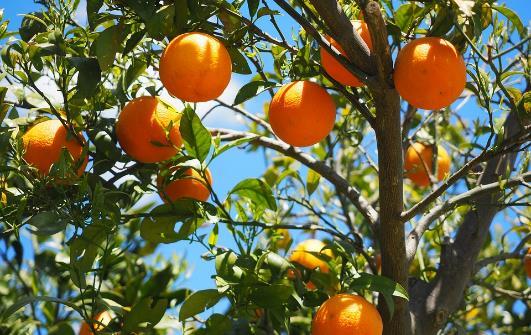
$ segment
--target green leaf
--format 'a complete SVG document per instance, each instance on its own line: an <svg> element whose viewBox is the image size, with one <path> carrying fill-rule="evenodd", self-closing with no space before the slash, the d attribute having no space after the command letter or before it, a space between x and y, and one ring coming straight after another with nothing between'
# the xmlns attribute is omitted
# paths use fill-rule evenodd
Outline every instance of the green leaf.
<svg viewBox="0 0 531 335"><path fill-rule="evenodd" d="M16 312L21 308L27 305L38 301L51 302L62 304L71 308L77 312L81 315L83 315L81 308L71 302L57 298L53 297L43 296L26 296L21 298L16 302L12 305L7 308L1 315L0 320L4 320Z"/></svg>
<svg viewBox="0 0 531 335"><path fill-rule="evenodd" d="M264 88L264 90L268 88L276 85L276 83L272 82L257 81L253 81L244 85L238 92L236 96L234 101L234 105L238 105L258 95L258 91L260 88ZM264 91L262 90L260 93Z"/></svg>
<svg viewBox="0 0 531 335"><path fill-rule="evenodd" d="M291 295L293 294L294 290L292 285L275 284L268 286L259 286L254 288L250 294L250 298L252 302L261 307L268 308L273 308L278 307L282 305L287 302Z"/></svg>
<svg viewBox="0 0 531 335"><path fill-rule="evenodd" d="M260 1L258 0L249 0L247 4L248 5L249 15L252 19L256 13L258 9Z"/></svg>
<svg viewBox="0 0 531 335"><path fill-rule="evenodd" d="M123 333L127 334L131 332L136 331L141 323L148 323L147 329L152 329L162 318L168 306L168 300L164 299L156 300L153 298L148 297L141 300L133 306L132 310L124 316L124 320Z"/></svg>
<svg viewBox="0 0 531 335"><path fill-rule="evenodd" d="M101 80L101 70L97 59L93 58L76 57L72 57L67 60L79 71L77 82L77 87L78 91L82 97L87 98L93 96L96 91L96 89Z"/></svg>
<svg viewBox="0 0 531 335"><path fill-rule="evenodd" d="M167 36L173 36L175 33L175 21L176 7L173 5L168 5L162 7L152 16L146 21L146 28L148 35L158 40L162 40Z"/></svg>
<svg viewBox="0 0 531 335"><path fill-rule="evenodd" d="M244 55L236 48L228 48L228 51L230 55L232 61L233 71L234 73L243 74L252 74L252 72Z"/></svg>
<svg viewBox="0 0 531 335"><path fill-rule="evenodd" d="M307 185L307 191L309 196L313 194L317 188L318 187L321 176L316 172L311 169L308 170L306 185Z"/></svg>
<svg viewBox="0 0 531 335"><path fill-rule="evenodd" d="M254 136L252 136L238 139L230 142L220 147L215 149L213 156L213 158L217 157L218 156L224 152L238 146L248 143L252 141L258 137L258 135Z"/></svg>
<svg viewBox="0 0 531 335"><path fill-rule="evenodd" d="M215 224L213 230L212 230L208 240L208 244L212 247L216 245L218 240L219 230L218 224Z"/></svg>
<svg viewBox="0 0 531 335"><path fill-rule="evenodd" d="M205 325L207 330L208 330L207 335L220 335L231 334L232 326L232 322L227 316L220 314L212 314L207 320Z"/></svg>
<svg viewBox="0 0 531 335"><path fill-rule="evenodd" d="M155 296L160 296L166 289L168 285L173 278L173 273L171 265L167 265L164 269L153 274L151 278L144 284L140 291L142 297Z"/></svg>
<svg viewBox="0 0 531 335"><path fill-rule="evenodd" d="M397 26L403 31L407 31L412 23L416 20L414 19L419 16L423 12L423 8L414 3L407 3L402 5L398 8L394 14L394 20Z"/></svg>
<svg viewBox="0 0 531 335"><path fill-rule="evenodd" d="M121 42L121 34L123 27L115 25L106 29L100 33L94 42L95 46L95 51L100 67L102 71L106 71L113 65L115 58L116 54L120 48Z"/></svg>
<svg viewBox="0 0 531 335"><path fill-rule="evenodd" d="M90 271L94 261L100 249L100 245L105 239L107 235L106 227L100 223L93 223L86 227L85 227L81 235L74 238L70 245L70 264L82 273Z"/></svg>
<svg viewBox="0 0 531 335"><path fill-rule="evenodd" d="M195 292L186 299L181 307L179 314L179 320L183 321L202 312L211 307L217 304L223 296L218 290L214 289L208 289Z"/></svg>
<svg viewBox="0 0 531 335"><path fill-rule="evenodd" d="M517 30L518 31L521 38L525 38L527 34L526 29L521 20L519 16L514 11L507 7L503 6L493 6L493 9L497 10L499 12L503 15L510 21L511 21L514 26Z"/></svg>
<svg viewBox="0 0 531 335"><path fill-rule="evenodd" d="M179 231L175 232L174 228L176 223L193 217L196 213L193 201L187 200L183 200L169 204L161 205L153 209L150 213L151 217L146 217L142 222L140 228L140 234L142 238L148 241L156 243L171 243L185 239L196 229L198 224L195 219L191 219L184 222Z"/></svg>
<svg viewBox="0 0 531 335"><path fill-rule="evenodd" d="M142 30L134 33L129 37L126 43L123 51L123 55L126 55L134 49L140 42L144 37L146 32L144 31L146 30Z"/></svg>
<svg viewBox="0 0 531 335"><path fill-rule="evenodd" d="M185 27L188 20L189 15L188 0L175 0L175 22L174 27L175 29L177 34L178 34L182 33Z"/></svg>
<svg viewBox="0 0 531 335"><path fill-rule="evenodd" d="M88 0L86 6L87 17L89 25L89 26L93 31L96 27L96 19L98 15L97 15L99 11L103 5L104 0Z"/></svg>
<svg viewBox="0 0 531 335"><path fill-rule="evenodd" d="M399 284L386 277L374 275L366 273L360 273L358 278L355 278L350 286L351 289L356 290L364 289L375 292L379 292L383 295L391 315L392 316L394 312L394 305L393 296L401 298L408 300L409 298L406 290Z"/></svg>
<svg viewBox="0 0 531 335"><path fill-rule="evenodd" d="M248 199L258 207L261 208L268 208L272 210L276 210L277 206L271 188L263 181L259 179L245 179L236 185L229 193L229 195L234 194L244 198Z"/></svg>
<svg viewBox="0 0 531 335"><path fill-rule="evenodd" d="M127 92L130 86L140 75L144 73L147 68L147 63L140 59L133 59L132 63L126 70L123 74L122 84L122 88L123 92Z"/></svg>
<svg viewBox="0 0 531 335"><path fill-rule="evenodd" d="M21 27L20 25L19 32L20 36L23 41L28 42L36 35L47 31L47 27L45 23L42 19L44 18L44 14L41 12L31 12L33 13L26 14L22 20Z"/></svg>
<svg viewBox="0 0 531 335"><path fill-rule="evenodd" d="M30 218L27 223L35 228L30 230L33 234L40 236L50 236L62 231L66 228L66 222L61 220L60 216L54 212L43 212L35 215Z"/></svg>
<svg viewBox="0 0 531 335"><path fill-rule="evenodd" d="M210 133L203 125L200 119L191 107L186 106L180 121L180 131L187 153L191 156L198 159L201 162L205 161L210 151L212 143L212 138Z"/></svg>

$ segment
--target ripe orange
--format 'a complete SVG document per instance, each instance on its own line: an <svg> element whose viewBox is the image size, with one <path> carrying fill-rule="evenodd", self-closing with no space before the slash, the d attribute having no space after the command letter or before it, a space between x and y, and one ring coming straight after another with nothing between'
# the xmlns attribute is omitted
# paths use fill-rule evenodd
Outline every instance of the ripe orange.
<svg viewBox="0 0 531 335"><path fill-rule="evenodd" d="M179 123L181 116L175 109L157 97L146 96L134 99L127 103L119 115L116 124L116 134L121 147L130 156L137 161L145 163L153 163L163 161L168 159L175 155L182 144L182 139L179 130ZM171 129L168 129L172 123Z"/></svg>
<svg viewBox="0 0 531 335"><path fill-rule="evenodd" d="M214 37L204 33L196 32L181 34L174 38L165 49L161 57L159 67L160 79L167 90L177 98L190 102L203 102L215 99L221 95L230 82L232 71L232 65L230 56L224 45Z"/></svg>
<svg viewBox="0 0 531 335"><path fill-rule="evenodd" d="M457 99L464 89L466 82L466 67L462 57L456 49L450 42L438 37L423 37L415 40L407 44L399 53L395 62L394 79L395 86L399 94L413 106L419 108L433 110L440 109L448 106Z"/></svg>
<svg viewBox="0 0 531 335"><path fill-rule="evenodd" d="M317 84L309 81L296 81L283 86L275 95L272 100L269 107L269 121L273 130L277 136L285 142L291 145L301 147L309 146L318 143L327 136L334 127L336 106L333 100L326 90Z"/></svg>
<svg viewBox="0 0 531 335"><path fill-rule="evenodd" d="M68 134L68 131L58 119L44 121L37 124L30 128L22 137L25 151L23 155L24 160L29 164L37 168L40 175L45 176L49 174L51 166L60 160L62 149L66 148L74 160L74 164L78 164L83 152L84 147L72 136ZM88 163L88 156L84 155L84 160L77 172L78 177L82 175Z"/></svg>
<svg viewBox="0 0 531 335"><path fill-rule="evenodd" d="M161 198L166 202L167 200L176 201L182 199L193 199L199 201L207 201L210 195L210 189L204 184L207 183L212 186L212 177L210 171L206 168L205 173L208 181L204 180L200 174L196 170L189 168L184 173L181 179L174 180L164 185L164 179L160 174L158 178L158 183Z"/></svg>
<svg viewBox="0 0 531 335"><path fill-rule="evenodd" d="M431 174L433 170L433 146L417 142L408 148L405 157L405 176L414 182L417 186L426 186L430 185L430 181L428 171ZM437 178L440 182L450 172L450 158L446 150L441 146L437 146L437 169L438 171Z"/></svg>
<svg viewBox="0 0 531 335"><path fill-rule="evenodd" d="M362 82L339 62L328 52L322 48L320 50L321 64L328 74L341 84L356 87L363 86ZM367 24L360 20L353 20L352 23L357 32L370 49L372 49L372 43L370 33ZM346 55L344 51L338 43L330 37L326 38L342 55Z"/></svg>
<svg viewBox="0 0 531 335"><path fill-rule="evenodd" d="M524 265L527 276L527 277L531 279L531 246L528 250L527 254L524 257Z"/></svg>
<svg viewBox="0 0 531 335"><path fill-rule="evenodd" d="M290 262L295 262L299 264L308 269L313 270L319 268L321 272L325 273L329 273L329 268L327 263L323 260L317 257L313 253L317 253L333 257L333 252L329 249L324 249L326 245L322 241L315 239L308 239L298 244L295 248L293 252L290 257Z"/></svg>
<svg viewBox="0 0 531 335"><path fill-rule="evenodd" d="M102 330L109 324L112 319L112 317L108 311L104 311L96 315L93 324L94 328L98 331ZM80 335L92 335L94 334L91 330L89 326L86 322L83 322L80 329L79 334Z"/></svg>
<svg viewBox="0 0 531 335"><path fill-rule="evenodd" d="M361 296L350 294L339 294L330 298L321 305L313 319L312 326L312 335L327 335L331 334L342 335L352 334L369 335L381 335L383 331L383 325L381 317L375 306L370 303Z"/></svg>

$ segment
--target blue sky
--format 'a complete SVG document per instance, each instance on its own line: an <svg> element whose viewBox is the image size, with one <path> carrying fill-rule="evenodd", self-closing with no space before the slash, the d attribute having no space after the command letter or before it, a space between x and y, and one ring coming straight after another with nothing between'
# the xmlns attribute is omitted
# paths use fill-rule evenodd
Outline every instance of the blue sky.
<svg viewBox="0 0 531 335"><path fill-rule="evenodd" d="M263 154L259 153L247 153L236 149L227 152L215 160L211 168L214 178L214 188L219 195L223 197L231 188L244 178L252 178L261 176L265 167ZM194 272L188 280L180 284L193 289L212 288L214 284L210 277L213 273L213 263L207 263L199 257L206 250L195 244L190 245L186 242L180 242L161 247L161 251L167 255L175 253L185 256ZM26 13L36 10L38 6L34 4L32 0L0 0L0 8L4 8L4 16L11 21L9 28L16 29L19 25L22 18L19 14ZM243 128L228 110L218 109L206 121L207 126ZM504 2L521 16L524 25L529 25L531 10L531 1L525 0L510 0ZM251 78L250 77L235 75L228 90L222 99L230 103L238 89ZM245 107L250 111L262 113L262 107L268 98L267 94L263 95L250 101ZM289 36L294 26L292 21L284 16L280 20L281 27ZM232 246L232 241L228 232L221 229L219 245ZM471 115L478 111L472 103L471 106L464 109L464 113ZM85 13L81 11L78 18L81 23L85 20ZM271 7L276 8L275 4L271 3ZM209 233L206 229L204 233Z"/></svg>

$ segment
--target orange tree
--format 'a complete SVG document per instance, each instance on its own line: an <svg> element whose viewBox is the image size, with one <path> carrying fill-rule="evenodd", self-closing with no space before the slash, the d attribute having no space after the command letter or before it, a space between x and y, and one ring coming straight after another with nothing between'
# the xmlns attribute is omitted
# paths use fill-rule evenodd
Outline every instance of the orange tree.
<svg viewBox="0 0 531 335"><path fill-rule="evenodd" d="M296 0L86 0L38 0L40 10L25 14L19 30L7 31L7 21L0 21L1 61L0 80L1 156L0 334L72 334L82 321L81 333L208 334L324 334L331 330L343 334L529 334L531 311L523 261L530 234L529 160L530 124L529 35L518 14L505 5L489 0L376 1ZM268 165L260 178L241 180L226 194L215 193L216 174L206 168L228 150L263 151ZM184 260L168 259L158 252L157 245L195 243L205 248L203 258L216 270L212 289L191 292L177 280L187 267ZM205 128L195 103L208 100L246 119L247 131ZM217 99L233 74L247 79L232 103ZM271 100L262 111L245 109L253 98ZM218 245L219 233L232 234L234 249ZM144 194L160 194L162 206L139 201ZM290 251L292 239L298 239L306 233L313 238ZM225 314L204 312L224 299ZM157 97L164 94L184 103L181 109ZM86 13L87 22L80 22L78 13Z"/></svg>

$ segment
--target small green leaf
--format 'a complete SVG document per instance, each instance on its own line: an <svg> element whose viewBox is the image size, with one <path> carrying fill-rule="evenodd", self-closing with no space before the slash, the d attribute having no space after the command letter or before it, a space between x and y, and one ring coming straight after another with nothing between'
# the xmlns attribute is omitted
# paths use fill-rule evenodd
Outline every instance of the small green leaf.
<svg viewBox="0 0 531 335"><path fill-rule="evenodd" d="M125 45L123 52L124 55L126 55L132 51L141 41L144 37L146 33L145 30L141 30L134 33L129 37Z"/></svg>
<svg viewBox="0 0 531 335"><path fill-rule="evenodd" d="M185 27L188 20L189 14L188 1L186 0L175 0L175 22L174 26L177 34L179 34L183 32L184 27Z"/></svg>
<svg viewBox="0 0 531 335"><path fill-rule="evenodd" d="M179 320L183 321L202 312L211 307L217 304L223 295L215 289L208 289L195 292L186 299L181 307L179 314Z"/></svg>
<svg viewBox="0 0 531 335"><path fill-rule="evenodd" d="M103 5L104 0L88 0L86 6L87 19L89 24L90 29L95 29L96 27L96 19L98 15L97 15L99 11Z"/></svg>
<svg viewBox="0 0 531 335"><path fill-rule="evenodd" d="M249 16L252 18L256 13L258 9L260 1L258 0L249 0L248 3Z"/></svg>
<svg viewBox="0 0 531 335"><path fill-rule="evenodd" d="M155 208L150 212L151 217L146 217L142 222L140 228L140 233L141 237L148 241L156 243L171 243L185 239L196 229L198 224L195 219L185 220L194 217L195 213L196 213L193 201L187 200L179 201L170 204L162 205ZM180 221L185 221L178 232L174 232L175 224Z"/></svg>
<svg viewBox="0 0 531 335"><path fill-rule="evenodd" d="M219 230L218 224L215 224L213 229L212 230L208 240L208 244L212 247L216 245L218 240Z"/></svg>
<svg viewBox="0 0 531 335"><path fill-rule="evenodd" d="M236 96L234 101L234 105L238 105L258 95L258 91L261 87L266 89L277 84L273 82L256 81L252 81L244 85L238 92ZM262 90L260 93L264 91Z"/></svg>
<svg viewBox="0 0 531 335"><path fill-rule="evenodd" d="M173 273L171 265L167 265L164 269L155 273L142 287L140 291L142 297L155 296L160 296L166 289L168 285L173 278Z"/></svg>
<svg viewBox="0 0 531 335"><path fill-rule="evenodd" d="M307 183L307 189L308 195L312 195L318 187L321 176L316 172L311 169L308 170L306 185Z"/></svg>
<svg viewBox="0 0 531 335"><path fill-rule="evenodd" d="M95 51L100 67L102 71L106 71L113 65L115 58L116 54L120 48L121 42L121 34L123 27L115 25L106 29L100 33L94 42L95 46Z"/></svg>
<svg viewBox="0 0 531 335"><path fill-rule="evenodd" d="M30 229L32 233L39 236L50 236L62 231L66 228L66 222L62 221L57 213L53 212L43 212L35 215L30 218L27 223L36 229Z"/></svg>
<svg viewBox="0 0 531 335"><path fill-rule="evenodd" d="M208 330L207 335L221 335L230 334L233 327L231 320L227 316L220 314L212 314L207 320L205 325L207 330Z"/></svg>
<svg viewBox="0 0 531 335"><path fill-rule="evenodd" d="M180 131L187 153L191 156L198 159L201 162L205 161L210 151L212 143L212 138L210 132L204 127L199 118L192 108L186 106L180 121Z"/></svg>
<svg viewBox="0 0 531 335"><path fill-rule="evenodd" d="M131 332L136 331L141 323L148 323L148 329L152 329L162 318L168 306L168 300L164 299L156 300L153 298L148 297L141 300L133 306L132 310L124 316L124 325L123 332L127 334Z"/></svg>
<svg viewBox="0 0 531 335"><path fill-rule="evenodd" d="M248 199L258 207L261 208L268 208L272 210L276 210L277 206L271 188L263 181L259 179L245 179L239 183L230 191L229 195L234 194L244 198Z"/></svg>
<svg viewBox="0 0 531 335"><path fill-rule="evenodd" d="M383 295L391 315L393 315L394 311L394 305L393 296L401 298L408 300L409 298L406 290L399 284L385 277L381 276L374 275L366 273L360 273L358 278L355 278L350 286L351 289L356 290L364 289L375 292L379 292Z"/></svg>
<svg viewBox="0 0 531 335"><path fill-rule="evenodd" d="M79 71L77 82L77 88L82 97L88 98L92 96L95 92L97 87L101 80L101 70L97 59L93 58L76 57L72 57L67 60Z"/></svg>
<svg viewBox="0 0 531 335"><path fill-rule="evenodd" d="M218 156L224 152L231 149L242 145L248 143L252 141L258 137L258 135L254 136L252 136L238 139L230 142L218 148L214 151L213 158L217 157Z"/></svg>
<svg viewBox="0 0 531 335"><path fill-rule="evenodd" d="M21 308L36 301L52 302L62 304L71 308L77 312L81 315L83 315L81 308L71 302L57 298L53 297L43 296L26 296L21 298L16 302L3 311L0 317L0 320L4 320L16 312Z"/></svg>
<svg viewBox="0 0 531 335"><path fill-rule="evenodd" d="M251 74L252 72L246 59L244 55L236 48L228 48L228 51L230 55L232 61L233 71L234 73L243 74Z"/></svg>
<svg viewBox="0 0 531 335"><path fill-rule="evenodd" d="M525 38L527 34L526 29L521 20L519 16L514 11L507 7L503 6L493 6L493 9L497 10L499 12L507 18L514 26L517 30L521 38Z"/></svg>
<svg viewBox="0 0 531 335"><path fill-rule="evenodd" d="M278 307L287 302L289 298L293 293L294 290L292 285L275 284L268 286L259 286L254 288L251 293L250 298L252 302L261 307L268 308L273 308Z"/></svg>

